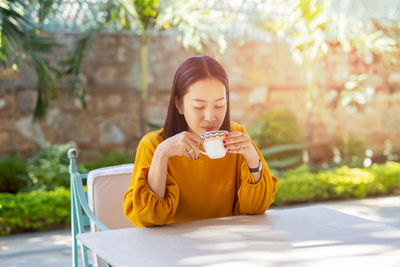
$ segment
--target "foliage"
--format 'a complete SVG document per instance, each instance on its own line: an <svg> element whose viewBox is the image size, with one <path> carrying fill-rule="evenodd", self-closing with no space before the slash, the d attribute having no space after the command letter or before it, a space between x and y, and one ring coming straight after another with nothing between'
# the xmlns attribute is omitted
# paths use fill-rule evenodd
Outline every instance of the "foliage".
<svg viewBox="0 0 400 267"><path fill-rule="evenodd" d="M353 113L359 109L368 102L372 101L375 91L373 87L368 85L368 74L362 74L360 75L350 75L345 83L343 89L339 90L339 94L341 97L341 102L342 106L346 107L349 113Z"/></svg>
<svg viewBox="0 0 400 267"><path fill-rule="evenodd" d="M19 193L15 195L6 193L0 193L0 235L6 235L11 233L15 233L31 231L41 231L64 227L70 222L70 191L64 188L59 188L53 191L38 191Z"/></svg>
<svg viewBox="0 0 400 267"><path fill-rule="evenodd" d="M376 55L382 58L387 66L394 66L398 62L400 47L399 23L393 22L391 27L385 27L377 22L366 19L353 19L342 14L328 12L329 1L305 0L287 0L282 2L286 3L285 13L281 11L279 5L273 12L276 16L269 15L265 24L266 30L274 32L277 36L286 40L291 45L292 59L303 67L307 85L306 96L306 102L307 121L306 125L307 137L307 143L311 144L309 156L309 167L312 167L314 143L313 137L312 110L313 105L321 95L320 88L315 79L318 74L319 68L316 63L331 49L341 48L343 52L353 54L364 59L367 64L371 63ZM339 88L329 89L333 107L339 103L344 106L349 113L354 113L361 107L373 99L376 88L371 86L367 75L358 73L348 77ZM352 156L345 161L357 164L362 164L363 158L359 156Z"/></svg>
<svg viewBox="0 0 400 267"><path fill-rule="evenodd" d="M16 193L19 192L33 191L38 189L45 190L52 190L58 187L70 187L70 177L68 169L69 165L69 160L67 156L68 149L72 147L76 147L76 143L70 142L71 143L53 145L47 144L39 150L37 154L32 157L27 163L21 158L16 156L12 156L4 160L0 161L0 192ZM78 164L78 170L82 173L86 173L94 169L109 166L130 163L135 160L125 151L103 151L101 157L95 162L83 162Z"/></svg>
<svg viewBox="0 0 400 267"><path fill-rule="evenodd" d="M365 139L344 138L340 136L336 136L333 138L336 147L340 153L341 160L340 164L345 164L351 167L362 167L364 158L366 157L365 153L367 149L367 144Z"/></svg>
<svg viewBox="0 0 400 267"><path fill-rule="evenodd" d="M27 175L27 168L26 163L21 157L13 155L5 159L0 161L0 192L6 192L14 194L18 192L20 189L29 184L30 180Z"/></svg>
<svg viewBox="0 0 400 267"><path fill-rule="evenodd" d="M392 44L387 51L375 50L374 52L381 56L386 65L390 68L388 69L397 68L399 63L400 53L400 22L396 21L386 22L384 25L377 20L371 20L372 24L373 24L375 29L382 35L388 38L390 43ZM394 41L389 40L395 40Z"/></svg>
<svg viewBox="0 0 400 267"><path fill-rule="evenodd" d="M266 160L271 170L276 176L280 177L284 171L288 169L293 168L303 163L303 159L302 155L303 151L309 147L309 145L305 143L303 144L287 144L274 146L264 149L260 151L263 156Z"/></svg>
<svg viewBox="0 0 400 267"><path fill-rule="evenodd" d="M307 146L304 142L302 129L298 126L295 114L288 109L280 108L264 113L258 117L253 125L249 129L249 133L272 169L274 169L276 176L278 171L297 165L302 162L302 152Z"/></svg>
<svg viewBox="0 0 400 267"><path fill-rule="evenodd" d="M108 25L112 23L122 25L123 31L133 31L140 36L140 61L141 76L140 85L141 92L140 113L140 135L143 136L147 130L146 126L148 122L148 110L147 105L148 93L148 58L147 45L150 39L154 36L160 35L164 31L174 31L177 35L178 42L182 43L185 49L189 49L193 48L197 51L203 51L204 44L214 41L218 44L221 53L226 49L226 42L223 35L220 30L220 27L213 27L209 26L210 22L218 23L222 24L223 20L222 12L208 10L200 6L199 2L194 0L180 0L176 1L168 0L127 0L113 1L109 0L103 8L107 15L105 19L101 21L96 21L97 25L87 31L77 43L74 49L66 60L63 60L63 64L66 65L66 73L69 74L73 82L73 93L79 96L83 107L86 107L85 98L85 86L83 82L82 67L86 54L96 36Z"/></svg>
<svg viewBox="0 0 400 267"><path fill-rule="evenodd" d="M60 186L65 187L69 187L69 173L68 168L69 164L69 160L67 156L67 152L70 147L76 147L75 143L72 142L70 143L53 145L47 144L41 148L37 154L29 160L27 168L29 177L32 181L33 185L30 189L31 190L39 188L48 190L53 189Z"/></svg>
<svg viewBox="0 0 400 267"><path fill-rule="evenodd" d="M78 171L82 173L88 172L94 169L123 164L131 163L135 160L134 159L130 157L128 153L126 151L120 152L122 151L102 151L102 154L98 161L94 162L87 162L79 164Z"/></svg>
<svg viewBox="0 0 400 267"><path fill-rule="evenodd" d="M82 73L83 68L83 64L89 49L91 45L94 41L97 36L111 21L119 17L118 11L119 12L118 5L112 3L112 1L108 1L103 7L103 10L106 15L104 19L97 21L97 26L90 28L82 34L82 37L78 39L73 50L63 59L59 63L62 69L62 74L69 78L72 86L71 89L71 93L78 97L80 100L82 107L86 108L85 91L85 79Z"/></svg>
<svg viewBox="0 0 400 267"><path fill-rule="evenodd" d="M266 14L267 20L265 24L266 29L271 31L280 36L286 37L291 45L292 50L295 61L301 64L306 64L314 62L321 55L327 53L329 48L328 44L333 45L340 45L344 52L349 52L354 48L367 55L373 53L383 57L384 62L393 65L397 64L398 60L399 44L398 40L400 36L399 23L395 21L383 24L376 20L364 20L347 17L343 14L339 14L334 12L327 12L334 9L328 6L332 3L328 1L304 0L285 0L283 5L287 8L283 16L271 16L271 14ZM277 9L270 13L282 14L281 6L277 6Z"/></svg>
<svg viewBox="0 0 400 267"><path fill-rule="evenodd" d="M291 111L287 109L283 108L278 108L264 113L259 116L249 130L249 134L250 134L257 145L262 148L278 145L299 142L303 140L303 133L301 127L298 126L297 120L295 114Z"/></svg>
<svg viewBox="0 0 400 267"><path fill-rule="evenodd" d="M400 158L400 145L397 146L397 150L396 147L391 143L393 142L389 139L385 140L385 147L383 153L383 154L386 158L386 161L398 161Z"/></svg>
<svg viewBox="0 0 400 267"><path fill-rule="evenodd" d="M400 164L395 162L389 162L381 165L374 164L371 168L351 168L344 166L328 171L315 172L315 173L308 172L308 168L304 166L288 172L278 182L278 186L276 196L276 205L282 205L294 203L339 199L360 198L382 194L386 194L391 192L395 189L400 187Z"/></svg>
<svg viewBox="0 0 400 267"><path fill-rule="evenodd" d="M0 7L0 64L4 70L1 71L5 76L9 69L18 73L21 65L30 61L34 68L38 77L37 86L38 95L36 105L34 112L34 119L41 119L44 115L50 98L54 98L57 93L57 81L56 77L59 73L57 69L52 66L49 61L44 55L50 53L54 47L59 46L53 37L49 36L44 36L40 31L40 25L27 15L32 4L39 2L39 19L43 20L51 8L50 0L45 1L29 0L31 1L19 0L6 0L1 2Z"/></svg>
<svg viewBox="0 0 400 267"><path fill-rule="evenodd" d="M139 18L139 19L142 23L144 29L152 28L155 26L157 17L159 13L159 1L161 0L136 0L132 2L134 2L134 6Z"/></svg>
<svg viewBox="0 0 400 267"><path fill-rule="evenodd" d="M160 2L160 6L162 11L157 20L157 27L160 31L173 30L178 33L177 40L186 50L194 49L197 53L204 53L206 46L210 51L210 53L219 54L217 53L223 54L227 46L227 44L223 32L223 28L227 26L233 19L233 17L225 12L214 9L206 8L202 7L198 0L165 0ZM218 45L218 51L213 51L212 42Z"/></svg>

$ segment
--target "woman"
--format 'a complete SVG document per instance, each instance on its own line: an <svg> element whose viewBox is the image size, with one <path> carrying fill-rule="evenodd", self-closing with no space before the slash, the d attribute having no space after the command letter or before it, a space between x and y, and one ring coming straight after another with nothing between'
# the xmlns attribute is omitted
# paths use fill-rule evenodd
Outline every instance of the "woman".
<svg viewBox="0 0 400 267"><path fill-rule="evenodd" d="M229 85L225 70L216 60L208 56L195 56L187 59L177 69L172 86L168 111L163 128L145 135L140 142L137 151L131 183L124 196L123 205L125 214L135 226L151 226L191 220L245 214L263 214L274 200L277 180L271 172L261 154L241 124L230 122L229 99ZM227 151L224 158L212 159L200 153L200 134L213 130L225 130L229 131L223 142Z"/></svg>

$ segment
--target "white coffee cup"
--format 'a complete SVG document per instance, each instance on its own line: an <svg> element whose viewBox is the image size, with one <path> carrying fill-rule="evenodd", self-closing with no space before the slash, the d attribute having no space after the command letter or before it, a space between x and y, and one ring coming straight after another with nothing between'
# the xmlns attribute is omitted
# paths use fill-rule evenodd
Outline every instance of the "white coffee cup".
<svg viewBox="0 0 400 267"><path fill-rule="evenodd" d="M204 152L200 150L200 154L201 153L208 156L209 158L214 159L220 158L224 157L226 153L226 149L224 147L223 142L224 136L229 132L225 130L219 130L217 131L212 131L206 132L200 135L201 139L201 143L206 152Z"/></svg>

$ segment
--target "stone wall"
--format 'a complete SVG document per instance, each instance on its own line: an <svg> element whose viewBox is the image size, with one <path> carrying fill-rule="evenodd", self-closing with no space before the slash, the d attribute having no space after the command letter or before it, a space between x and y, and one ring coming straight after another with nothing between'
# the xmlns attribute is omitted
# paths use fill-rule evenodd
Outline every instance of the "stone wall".
<svg viewBox="0 0 400 267"><path fill-rule="evenodd" d="M138 133L140 85L140 50L138 37L129 35L103 34L96 39L85 62L84 75L87 91L87 109L83 110L78 100L65 93L52 103L44 120L32 123L32 114L36 99L35 83L36 79L33 71L29 68L23 69L18 77L0 81L0 157L17 154L27 157L35 153L44 142L63 143L73 140L77 143L81 151L80 159L92 160L97 158L102 150L128 150L133 157L136 149ZM317 139L325 140L327 136L344 135L354 138L367 139L369 147L381 152L384 141L389 139L395 144L400 145L400 71L389 72L379 58L360 56L357 51L344 54L332 48L330 54L318 63L314 69L316 85L320 88L313 109L313 124L317 125L315 135ZM251 41L241 44L236 40L229 40L226 54L216 57L225 67L230 78L231 96L231 118L249 127L261 113L279 107L287 107L295 112L301 125L305 125L306 115L305 103L306 83L304 70L293 62L288 47L281 43L267 43L259 41ZM184 50L178 46L174 37L159 37L152 40L149 46L149 115L152 122L162 125L166 114L169 97L169 91L175 70L184 59L194 54ZM369 73L368 84L376 90L375 97L355 113L349 113L337 100L332 92L341 89L348 74ZM78 36L71 34L58 34L57 39L66 46L54 52L53 59L57 60L71 48Z"/></svg>

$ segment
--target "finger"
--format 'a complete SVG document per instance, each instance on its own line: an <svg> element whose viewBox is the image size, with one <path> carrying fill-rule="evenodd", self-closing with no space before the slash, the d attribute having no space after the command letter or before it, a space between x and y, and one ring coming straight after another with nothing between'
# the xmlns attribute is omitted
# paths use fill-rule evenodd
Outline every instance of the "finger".
<svg viewBox="0 0 400 267"><path fill-rule="evenodd" d="M227 138L234 137L240 136L244 134L245 133L237 131L234 131L230 132L225 136L229 137Z"/></svg>
<svg viewBox="0 0 400 267"><path fill-rule="evenodd" d="M190 152L190 153L192 157L192 159L196 160L197 158L198 160L199 152L199 148L192 143L189 143L190 149L189 148Z"/></svg>
<svg viewBox="0 0 400 267"><path fill-rule="evenodd" d="M222 141L226 141L222 143L227 146L240 144L245 145L249 145L250 142L249 141L247 138L240 138L242 139L228 140L224 140Z"/></svg>
<svg viewBox="0 0 400 267"><path fill-rule="evenodd" d="M242 151L247 150L250 146L247 142L245 143L241 142L241 143L230 144L225 147L226 148L228 152L236 150Z"/></svg>
<svg viewBox="0 0 400 267"><path fill-rule="evenodd" d="M189 132L186 133L188 134L184 135L189 139L195 143L195 145L199 146L201 142L201 140L200 136L197 135L193 133Z"/></svg>
<svg viewBox="0 0 400 267"><path fill-rule="evenodd" d="M181 140L181 142L185 145L186 149L187 147L186 152L192 150L190 154L192 159L196 159L198 158L200 153L199 151L200 141L196 142L195 139L199 139L200 140L200 137L192 133L186 131L181 133L183 136ZM184 152L183 154L188 154Z"/></svg>
<svg viewBox="0 0 400 267"><path fill-rule="evenodd" d="M248 136L245 133L236 131L234 132L230 132L226 135L225 136L226 139L233 139L243 136Z"/></svg>
<svg viewBox="0 0 400 267"><path fill-rule="evenodd" d="M189 145L185 147L186 154L185 155L189 158L193 160L194 159L194 155L193 157L194 153L192 147Z"/></svg>
<svg viewBox="0 0 400 267"><path fill-rule="evenodd" d="M199 154L200 154L199 150L200 150L198 145L197 145L191 140L187 139L186 141L185 139L187 150L190 151L191 156L194 160L199 158Z"/></svg>
<svg viewBox="0 0 400 267"><path fill-rule="evenodd" d="M224 142L225 140L224 144L232 144L242 142L246 142L250 139L249 138L246 134L242 133L238 134L235 134L235 136L231 136L225 137Z"/></svg>
<svg viewBox="0 0 400 267"><path fill-rule="evenodd" d="M229 153L238 154L243 153L243 150L237 149L230 149L226 151Z"/></svg>
<svg viewBox="0 0 400 267"><path fill-rule="evenodd" d="M230 153L240 153L238 154L243 153L248 149L248 147L246 148L242 147L244 148L231 149L227 149L227 152Z"/></svg>
<svg viewBox="0 0 400 267"><path fill-rule="evenodd" d="M191 139L188 138L184 141L193 149L194 153L194 157L195 159L199 158L199 157L200 151L199 153L200 148L199 147L200 145L201 144L196 142Z"/></svg>

